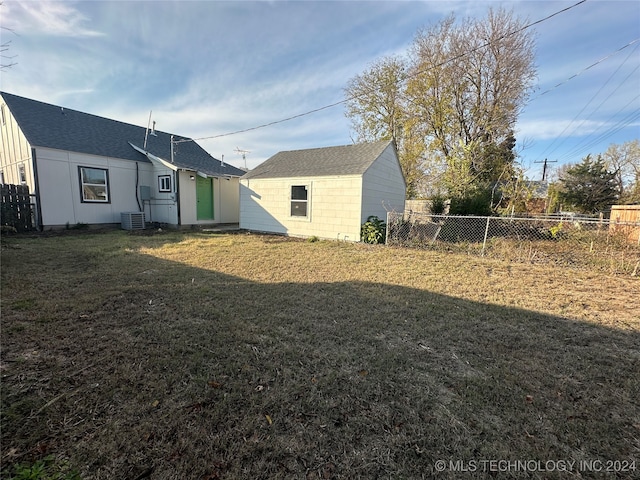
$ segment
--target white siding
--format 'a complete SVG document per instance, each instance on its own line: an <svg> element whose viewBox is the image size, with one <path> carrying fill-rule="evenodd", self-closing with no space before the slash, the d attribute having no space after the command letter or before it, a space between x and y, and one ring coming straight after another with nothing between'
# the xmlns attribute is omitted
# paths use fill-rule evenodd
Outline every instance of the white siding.
<svg viewBox="0 0 640 480"><path fill-rule="evenodd" d="M239 223L239 178L222 178L214 183L214 198L215 218L219 219L218 223Z"/></svg>
<svg viewBox="0 0 640 480"><path fill-rule="evenodd" d="M35 192L35 185L34 176L31 159L31 147L8 108L0 98L0 108L2 108L4 113L4 122L0 126L0 168L3 174L5 183L20 185L19 166L24 164L26 179L26 183L29 187L31 193Z"/></svg>
<svg viewBox="0 0 640 480"><path fill-rule="evenodd" d="M116 224L121 222L121 212L140 211L136 197L136 162L37 147L36 152L43 228L63 226L68 223L72 225L79 223L94 224ZM82 203L78 166L106 169L108 173L110 203ZM139 162L139 185L150 185L153 177L153 167L145 162Z"/></svg>
<svg viewBox="0 0 640 480"><path fill-rule="evenodd" d="M241 179L240 184L240 227L251 230L279 233L295 236L309 237L314 236L321 238L358 241L360 230L362 180L360 176L339 176L335 177L308 177L265 179ZM291 187L295 185L308 185L308 196L307 217L291 217Z"/></svg>
<svg viewBox="0 0 640 480"><path fill-rule="evenodd" d="M179 171L177 174L179 178L179 192L180 214L180 221L181 225L188 225L197 224L196 195L196 189L195 172ZM189 179L193 176L194 180Z"/></svg>
<svg viewBox="0 0 640 480"><path fill-rule="evenodd" d="M364 223L369 216L374 215L386 222L386 212L395 211L404 212L406 185L393 145L389 145L367 170L363 176L362 209L361 223Z"/></svg>
<svg viewBox="0 0 640 480"><path fill-rule="evenodd" d="M176 173L171 169L156 164L150 177L149 181L141 184L150 187L151 195L151 200L144 202L145 220L151 222L166 223L172 225L178 225L178 208L176 198ZM169 176L171 180L171 192L160 192L159 177Z"/></svg>
<svg viewBox="0 0 640 480"><path fill-rule="evenodd" d="M178 171L179 178L181 225L199 225L225 223L239 223L239 178L233 178L228 179L224 178L213 177L213 192L214 218L210 220L198 220L197 216L196 181L189 178L194 177L198 174L192 171Z"/></svg>
<svg viewBox="0 0 640 480"><path fill-rule="evenodd" d="M406 187L393 144L389 145L367 170L363 175L319 177L265 178L240 179L240 227L244 229L305 237L316 236L321 238L360 241L360 228L369 215L375 215L386 222L386 212L390 210L403 211ZM291 187L295 185L304 185L308 187L308 217L299 217L291 216Z"/></svg>

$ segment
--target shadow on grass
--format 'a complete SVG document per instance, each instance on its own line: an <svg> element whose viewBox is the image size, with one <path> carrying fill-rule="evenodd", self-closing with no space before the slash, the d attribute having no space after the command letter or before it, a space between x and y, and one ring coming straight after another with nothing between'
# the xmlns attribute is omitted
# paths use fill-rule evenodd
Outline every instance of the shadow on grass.
<svg viewBox="0 0 640 480"><path fill-rule="evenodd" d="M573 461L577 462L638 461L640 449L640 335L634 331L615 330L533 312L478 303L421 290L372 282L300 283L262 284L133 252L126 271L102 276L103 284L72 280L70 271L64 273L66 281L46 292L28 291L28 284L5 285L7 265L3 267L2 377L2 468L9 474L10 465L52 454L76 467L87 478L383 478L461 478L449 462L501 460ZM529 471L530 478L564 478L567 472ZM42 312L40 294L61 296L55 306ZM474 474L484 476L491 465L479 463ZM499 479L523 474L522 472L494 472ZM448 462L443 472L435 471L438 459Z"/></svg>

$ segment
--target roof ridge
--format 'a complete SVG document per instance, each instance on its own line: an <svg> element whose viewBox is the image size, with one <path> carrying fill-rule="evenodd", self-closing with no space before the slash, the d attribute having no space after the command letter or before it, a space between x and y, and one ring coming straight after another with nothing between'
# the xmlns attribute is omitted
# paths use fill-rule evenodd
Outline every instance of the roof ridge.
<svg viewBox="0 0 640 480"><path fill-rule="evenodd" d="M362 142L340 145L336 145L320 147L315 147L305 148L290 150L284 150L277 153L287 153L302 152L316 150L334 149L354 147L372 145L379 143L385 143L387 144L393 141L392 139L384 140L378 140Z"/></svg>
<svg viewBox="0 0 640 480"><path fill-rule="evenodd" d="M87 115L104 121L105 120L136 128L147 129L147 127L124 121L115 119L101 115L87 112L64 106L33 99L17 95L4 91L0 91L0 95L6 96L4 95L15 97L21 100L38 103L45 106L62 109L64 111L72 112L83 115ZM167 135L173 135L181 138L179 140L188 140L195 141L193 138L165 131L154 129L155 132Z"/></svg>

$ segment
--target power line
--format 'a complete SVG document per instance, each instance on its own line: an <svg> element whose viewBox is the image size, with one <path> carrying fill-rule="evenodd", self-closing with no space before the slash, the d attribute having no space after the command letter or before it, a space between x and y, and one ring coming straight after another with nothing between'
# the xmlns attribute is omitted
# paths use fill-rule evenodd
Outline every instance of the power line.
<svg viewBox="0 0 640 480"><path fill-rule="evenodd" d="M610 127L598 136L594 138L588 138L588 143L582 142L573 147L573 149L563 155L561 160L567 160L578 155L582 152L586 151L595 145L618 132L640 117L640 109L636 109ZM640 93L630 101L609 118L614 118L630 105L640 98Z"/></svg>
<svg viewBox="0 0 640 480"><path fill-rule="evenodd" d="M622 47L609 54L592 64L573 75L549 89L530 100L531 101L535 100L540 97L546 94L580 75L586 71L608 59L628 47L640 41L640 38L633 40Z"/></svg>
<svg viewBox="0 0 640 480"><path fill-rule="evenodd" d="M547 156L556 151L566 140L566 136L557 147L553 149L554 145L561 139L564 134L578 118L595 99L609 83L618 72L627 62L638 48L638 44L626 58L610 76L606 81L571 121L567 125L563 130L553 141L540 155L542 157ZM547 90L529 101L529 103L534 100L556 88L566 83L571 79L576 77L585 71L611 57L634 43L638 42L640 39L636 39L612 53L604 57L595 63L575 74L568 79ZM638 66L594 109L590 115L576 126L572 131L574 131L578 128L596 112L631 76L640 66Z"/></svg>
<svg viewBox="0 0 640 480"><path fill-rule="evenodd" d="M248 132L264 128L289 121L306 116L343 104L366 94L365 92L358 95L350 96L336 102L321 107L284 118L248 128L211 136L180 140L180 142L206 140L219 138ZM533 22L500 37L496 40L501 40L510 36L514 35L550 19L574 8L586 2L588 0L579 0L581 1L557 11L543 18ZM489 41L484 44L454 57L448 59L430 68L429 70L440 67L464 57L481 49L490 46L493 42ZM406 77L407 79L415 77L423 73L428 70L420 70Z"/></svg>

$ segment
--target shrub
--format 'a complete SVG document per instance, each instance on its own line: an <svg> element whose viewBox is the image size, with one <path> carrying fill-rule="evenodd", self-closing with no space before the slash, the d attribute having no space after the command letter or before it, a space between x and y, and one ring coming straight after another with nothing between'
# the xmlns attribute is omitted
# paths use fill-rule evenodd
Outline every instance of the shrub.
<svg viewBox="0 0 640 480"><path fill-rule="evenodd" d="M439 195L437 195L432 198L431 203L431 213L435 215L440 215L444 213L446 206L446 201L444 197Z"/></svg>
<svg viewBox="0 0 640 480"><path fill-rule="evenodd" d="M454 197L451 199L450 212L451 215L468 215L489 216L492 214L491 207L491 190L479 190L476 192L464 197Z"/></svg>
<svg viewBox="0 0 640 480"><path fill-rule="evenodd" d="M361 241L365 243L374 244L384 243L386 232L386 224L376 216L369 216L361 228Z"/></svg>

